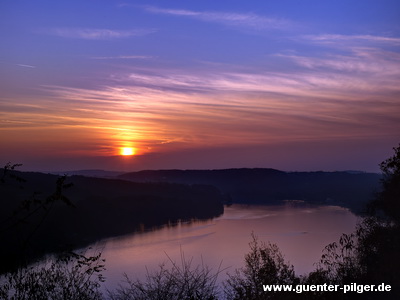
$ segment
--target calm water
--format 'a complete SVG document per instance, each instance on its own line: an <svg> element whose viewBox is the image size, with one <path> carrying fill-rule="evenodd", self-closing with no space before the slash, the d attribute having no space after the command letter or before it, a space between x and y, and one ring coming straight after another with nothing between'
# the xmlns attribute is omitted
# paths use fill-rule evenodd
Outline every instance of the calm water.
<svg viewBox="0 0 400 300"><path fill-rule="evenodd" d="M314 269L313 264L319 260L323 248L328 244L338 239L342 233L349 233L354 230L358 218L346 209L335 206L313 206L296 203L289 203L279 206L252 206L235 205L225 208L225 212L221 217L204 222L182 223L172 227L166 226L158 230L116 238L109 239L94 247L102 249L106 264L107 270L104 274L107 279L105 286L112 290L123 278L122 274L126 273L132 278L143 278L146 273L146 267L150 271L157 270L159 265L164 262L169 264L169 258L179 263L182 251L187 260L193 259L192 265L196 266L202 261L210 267L217 270L222 261L222 268L228 268L219 277L220 281L226 278L226 272L232 273L234 269L243 266L244 256L249 250L249 245L252 231L263 241L269 241L278 245L287 260L295 266L296 275L301 275Z"/></svg>

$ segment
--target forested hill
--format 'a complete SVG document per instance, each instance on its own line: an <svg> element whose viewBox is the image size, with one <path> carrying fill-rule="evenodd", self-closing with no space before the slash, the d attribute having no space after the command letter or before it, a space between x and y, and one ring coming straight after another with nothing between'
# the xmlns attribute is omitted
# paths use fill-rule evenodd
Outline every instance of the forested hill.
<svg viewBox="0 0 400 300"><path fill-rule="evenodd" d="M261 168L250 169L245 168L241 169L207 170L168 170L142 171L123 174L117 178L139 182L170 182L190 184L209 184L218 187L223 193L227 194L233 203L270 203L283 200L303 200L311 202L333 204L345 206L359 212L363 209L365 203L371 199L379 188L380 175L372 173L350 172L285 172L273 169Z"/></svg>
<svg viewBox="0 0 400 300"><path fill-rule="evenodd" d="M216 217L223 213L223 199L219 190L213 186L201 185L189 185L169 183L138 183L117 179L94 178L79 176L66 177L62 185L72 185L61 190L61 195L67 198L57 198L61 189L56 183L59 176L48 174L10 171L2 177L3 169L0 169L0 196L1 200L0 219L0 236L2 243L5 247L0 247L0 266L4 266L11 261L13 256L20 260L20 255L17 250L25 246L32 253L36 255L46 252L61 250L68 245L73 247L84 246L103 238L130 233L166 224L172 224L179 220L204 219Z"/></svg>

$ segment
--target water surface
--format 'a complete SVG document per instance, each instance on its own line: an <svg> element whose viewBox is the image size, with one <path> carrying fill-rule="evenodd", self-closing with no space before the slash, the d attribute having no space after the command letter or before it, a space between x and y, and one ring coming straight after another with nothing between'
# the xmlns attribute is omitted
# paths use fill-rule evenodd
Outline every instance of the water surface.
<svg viewBox="0 0 400 300"><path fill-rule="evenodd" d="M245 254L249 251L249 244L252 232L262 241L269 241L277 244L287 260L294 266L297 275L301 275L309 272L315 268L313 264L319 260L323 249L326 245L338 239L342 233L349 233L354 230L358 218L347 209L335 206L313 206L296 202L289 202L284 205L275 206L243 205L234 205L226 207L223 215L212 220L197 222L182 222L174 226L165 226L160 229L106 240L99 247L103 247L103 256L106 260L106 286L111 289L123 279L122 273L126 273L132 278L144 278L147 271L157 270L158 266L164 262L170 265L170 260L180 263L182 252L187 260L193 260L192 265L196 266L202 262L217 271L220 265L224 270L219 277L220 281L226 278L226 272L232 273L234 269L243 266Z"/></svg>

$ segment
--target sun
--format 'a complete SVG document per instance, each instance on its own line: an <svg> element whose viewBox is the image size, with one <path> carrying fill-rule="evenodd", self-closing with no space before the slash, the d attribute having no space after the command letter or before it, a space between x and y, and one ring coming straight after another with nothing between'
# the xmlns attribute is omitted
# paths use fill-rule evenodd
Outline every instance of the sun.
<svg viewBox="0 0 400 300"><path fill-rule="evenodd" d="M125 147L121 148L120 154L124 156L130 156L135 154L135 149L131 147Z"/></svg>

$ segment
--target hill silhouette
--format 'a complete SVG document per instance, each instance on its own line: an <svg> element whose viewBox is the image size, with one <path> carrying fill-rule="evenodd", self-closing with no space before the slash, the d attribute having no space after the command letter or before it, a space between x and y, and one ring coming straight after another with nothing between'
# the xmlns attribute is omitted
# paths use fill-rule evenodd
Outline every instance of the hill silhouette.
<svg viewBox="0 0 400 300"><path fill-rule="evenodd" d="M13 178L23 178L25 182L17 181L10 177L0 184L1 205L0 216L0 238L4 247L0 247L0 268L11 266L25 254L29 257L36 257L45 253L63 251L67 247L75 248L85 246L107 237L115 236L149 229L166 224L173 224L181 220L208 219L221 215L223 211L223 199L221 193L215 187L204 185L190 185L166 183L136 183L118 179L108 179L77 176L67 177L66 182L73 185L61 192L67 201L48 202L56 189L56 183L59 176L49 174L12 171Z"/></svg>
<svg viewBox="0 0 400 300"><path fill-rule="evenodd" d="M265 204L278 203L284 200L302 200L313 203L338 205L350 208L357 213L361 213L368 201L374 197L374 193L379 189L379 182L381 175L373 173L349 172L285 172L274 169L262 168L242 168L240 169L206 170L149 170L122 174L117 178L139 182L158 182L192 184L206 184L215 186L230 199L231 203L258 204Z"/></svg>
<svg viewBox="0 0 400 300"><path fill-rule="evenodd" d="M86 246L104 238L142 231L166 224L174 224L180 220L207 219L217 217L223 213L223 203L264 204L278 204L285 200L301 200L317 204L341 205L361 214L366 202L373 197L379 186L380 175L354 172L285 172L273 169L252 169L194 170L164 170L142 171L123 174L114 179L79 176L67 177L66 182L74 186L61 191L68 201L57 202L40 208L38 203L45 203L56 189L56 183L59 176L41 173L12 171L13 178L5 178L0 185L1 204L0 217L0 237L5 247L0 247L1 271L12 266L24 255L30 259L51 252L63 251L67 247L75 248ZM14 178L24 178L20 182Z"/></svg>

